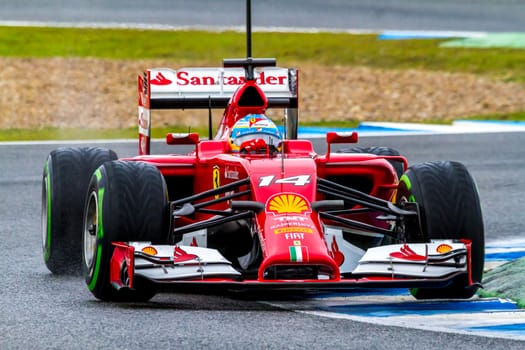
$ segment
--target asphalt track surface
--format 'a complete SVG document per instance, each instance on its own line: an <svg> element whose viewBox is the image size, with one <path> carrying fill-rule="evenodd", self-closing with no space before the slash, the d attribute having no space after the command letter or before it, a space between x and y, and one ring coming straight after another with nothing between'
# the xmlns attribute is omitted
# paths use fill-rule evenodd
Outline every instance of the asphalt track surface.
<svg viewBox="0 0 525 350"><path fill-rule="evenodd" d="M525 30L525 4L520 0L495 1L491 0L408 0L404 1L382 0L253 0L253 26L274 27L285 27L378 30L415 30L521 32ZM134 0L2 0L0 7L0 20L81 23L137 23L170 26L244 26L245 0L152 0L148 1Z"/></svg>
<svg viewBox="0 0 525 350"><path fill-rule="evenodd" d="M0 318L0 349L47 348L66 349L82 349L90 347L104 349L127 348L201 348L234 349L246 348L373 349L524 349L524 341L428 331L377 325L296 312L271 306L283 300L275 296L271 304L258 302L267 299L269 295L257 296L252 300L229 295L163 294L144 304L109 304L95 300L80 277L61 277L50 275L42 260L40 227L41 173L48 152L60 145L47 143L26 145L0 145L0 163L3 169L0 175L0 282L1 313ZM525 133L492 134L368 137L361 139L359 145L382 145L397 148L412 164L429 160L449 159L464 162L476 178L482 199L488 241L510 240L523 234L524 223L522 194L525 188L525 160L522 155ZM137 143L99 143L113 149L121 156L136 155ZM160 143L153 146L153 153L173 152L173 148ZM316 148L320 153L324 152L324 146L316 141Z"/></svg>

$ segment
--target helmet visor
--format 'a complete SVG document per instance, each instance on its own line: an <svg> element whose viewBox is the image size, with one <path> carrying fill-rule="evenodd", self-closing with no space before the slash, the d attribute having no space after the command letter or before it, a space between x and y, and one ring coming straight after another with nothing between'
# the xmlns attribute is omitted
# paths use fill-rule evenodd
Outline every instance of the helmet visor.
<svg viewBox="0 0 525 350"><path fill-rule="evenodd" d="M233 142L235 146L240 147L244 142L257 139L261 139L265 141L268 146L272 146L277 147L281 141L281 139L275 135L271 134L263 133L254 133L250 134L246 134L236 137Z"/></svg>

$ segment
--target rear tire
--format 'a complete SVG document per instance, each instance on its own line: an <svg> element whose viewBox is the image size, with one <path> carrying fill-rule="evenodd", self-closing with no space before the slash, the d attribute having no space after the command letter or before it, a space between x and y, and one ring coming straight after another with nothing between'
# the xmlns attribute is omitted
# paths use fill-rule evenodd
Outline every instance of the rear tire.
<svg viewBox="0 0 525 350"><path fill-rule="evenodd" d="M110 284L110 262L114 249L113 242L146 241L166 244L168 240L169 228L167 191L165 181L159 170L154 166L146 163L136 162L114 161L104 164L96 170L91 179L85 207L82 256L84 275L88 288L96 298L106 301L146 301L152 298L156 292L147 282L135 279L133 289L125 288L118 290Z"/></svg>
<svg viewBox="0 0 525 350"><path fill-rule="evenodd" d="M407 242L426 242L436 239L448 239L456 241L467 239L471 241L471 260L472 286L468 280L459 281L447 287L437 289L423 288L411 289L412 295L418 299L448 298L455 299L469 298L473 296L482 280L484 261L484 231L480 201L475 181L462 163L448 161L441 161L437 162L428 162L411 166L401 177L395 202L400 205L403 201L417 202L419 204L423 237L407 234Z"/></svg>
<svg viewBox="0 0 525 350"><path fill-rule="evenodd" d="M79 274L81 270L81 255L82 219L86 192L92 173L104 162L117 159L116 152L99 147L79 148L63 147L50 152L44 167L42 185L42 201L41 222L43 255L46 266L53 274Z"/></svg>

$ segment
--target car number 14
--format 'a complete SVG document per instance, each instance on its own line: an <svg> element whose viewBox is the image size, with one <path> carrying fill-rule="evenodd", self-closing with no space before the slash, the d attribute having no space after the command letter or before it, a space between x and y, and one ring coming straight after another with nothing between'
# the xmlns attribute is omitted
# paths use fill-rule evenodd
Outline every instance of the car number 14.
<svg viewBox="0 0 525 350"><path fill-rule="evenodd" d="M295 186L303 186L310 183L310 175L301 175L293 176L285 178L275 179L275 175L270 175L268 176L264 176L260 178L259 186L262 187L270 186L272 184L291 184Z"/></svg>

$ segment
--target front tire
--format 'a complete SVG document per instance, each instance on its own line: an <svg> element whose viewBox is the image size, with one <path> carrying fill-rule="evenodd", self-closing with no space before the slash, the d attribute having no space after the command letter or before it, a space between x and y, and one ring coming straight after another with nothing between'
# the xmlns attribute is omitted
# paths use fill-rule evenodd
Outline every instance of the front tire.
<svg viewBox="0 0 525 350"><path fill-rule="evenodd" d="M415 202L419 204L423 237L407 232L407 242L427 242L433 240L448 240L459 241L463 239L471 240L471 265L472 285L466 280L459 281L447 287L438 289L420 288L411 290L412 295L418 299L428 299L441 298L460 299L472 297L481 283L484 263L484 231L480 201L475 181L462 163L448 161L441 161L437 162L428 162L412 166L401 176L396 198L397 204L401 205L405 201Z"/></svg>
<svg viewBox="0 0 525 350"><path fill-rule="evenodd" d="M97 169L91 179L85 207L83 238L83 264L84 276L89 289L97 299L108 301L147 301L155 295L155 291L147 282L136 280L133 289L129 288L115 289L110 282L110 262L114 249L113 242L148 241L155 243L167 243L169 230L168 207L168 201L165 181L159 170L155 166L139 162L114 161L106 163Z"/></svg>
<svg viewBox="0 0 525 350"><path fill-rule="evenodd" d="M77 148L63 147L52 151L49 155L43 170L42 189L42 201L41 222L43 255L46 266L53 274L79 274L81 270L81 253L82 219L86 192L92 173L104 162L117 159L116 153L107 149L96 147Z"/></svg>

